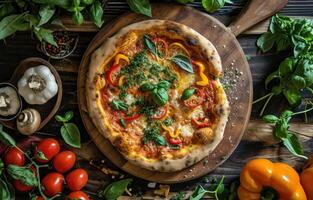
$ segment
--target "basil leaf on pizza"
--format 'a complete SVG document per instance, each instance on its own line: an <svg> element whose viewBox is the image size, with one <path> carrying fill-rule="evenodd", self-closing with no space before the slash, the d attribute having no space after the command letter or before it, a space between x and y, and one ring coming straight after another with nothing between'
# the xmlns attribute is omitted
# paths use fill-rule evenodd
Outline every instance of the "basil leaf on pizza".
<svg viewBox="0 0 313 200"><path fill-rule="evenodd" d="M178 66L182 69L190 73L194 73L192 65L190 60L187 56L183 55L176 55L170 59Z"/></svg>
<svg viewBox="0 0 313 200"><path fill-rule="evenodd" d="M147 20L127 26L111 37L96 50L91 57L86 86L87 106L89 114L98 131L131 163L150 170L167 172L181 170L198 162L211 153L217 146L222 139L229 113L229 106L224 89L218 78L222 72L221 60L216 49L207 39L187 26L170 21L156 20ZM196 41L189 43L191 37Z"/></svg>

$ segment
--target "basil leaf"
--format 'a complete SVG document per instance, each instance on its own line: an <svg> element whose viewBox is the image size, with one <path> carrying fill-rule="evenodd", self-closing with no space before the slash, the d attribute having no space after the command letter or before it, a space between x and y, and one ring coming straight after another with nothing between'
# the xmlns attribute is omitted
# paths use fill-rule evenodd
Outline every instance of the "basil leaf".
<svg viewBox="0 0 313 200"><path fill-rule="evenodd" d="M188 99L195 93L196 89L194 88L187 88L189 89L185 89L182 95L181 99L183 100L187 100Z"/></svg>
<svg viewBox="0 0 313 200"><path fill-rule="evenodd" d="M163 80L161 81L157 84L158 89L159 88L164 88L166 90L170 88L171 85L172 84L167 81Z"/></svg>
<svg viewBox="0 0 313 200"><path fill-rule="evenodd" d="M22 20L22 19L25 15L25 13L21 13L23 14L18 14L10 15L6 17L3 18L0 22L0 40L5 38L13 34L17 31L19 27L18 26Z"/></svg>
<svg viewBox="0 0 313 200"><path fill-rule="evenodd" d="M127 187L130 183L133 180L131 179L124 179L112 183L106 187L104 191L100 191L98 194L99 197L108 200L115 200L122 195L125 191Z"/></svg>
<svg viewBox="0 0 313 200"><path fill-rule="evenodd" d="M151 4L150 6L149 0L127 0L127 2L130 8L133 12L145 15L149 17L152 17Z"/></svg>
<svg viewBox="0 0 313 200"><path fill-rule="evenodd" d="M72 18L73 22L77 25L81 25L83 23L84 19L84 18L81 12L74 12L74 15L73 13Z"/></svg>
<svg viewBox="0 0 313 200"><path fill-rule="evenodd" d="M170 126L174 121L174 119L170 117L166 118L162 123L163 124L166 126Z"/></svg>
<svg viewBox="0 0 313 200"><path fill-rule="evenodd" d="M201 185L198 185L194 192L193 192L189 198L189 200L201 200L202 198L208 191L204 189Z"/></svg>
<svg viewBox="0 0 313 200"><path fill-rule="evenodd" d="M5 17L15 12L15 9L11 3L3 3L5 4L1 4L0 7L0 20Z"/></svg>
<svg viewBox="0 0 313 200"><path fill-rule="evenodd" d="M190 60L187 56L181 55L174 55L176 56L172 57L171 61L175 63L177 65L182 69L190 73L194 73L192 65Z"/></svg>
<svg viewBox="0 0 313 200"><path fill-rule="evenodd" d="M265 81L265 88L267 89L268 88L268 84L273 80L277 78L280 78L279 71L276 71L267 76L267 77Z"/></svg>
<svg viewBox="0 0 313 200"><path fill-rule="evenodd" d="M306 159L308 158L305 156L304 155L304 150L303 146L299 140L297 136L289 132L289 133L288 137L284 138L282 138L283 143L292 154L298 157L300 157Z"/></svg>
<svg viewBox="0 0 313 200"><path fill-rule="evenodd" d="M166 140L165 140L164 136L160 135L161 134L156 134L153 132L149 133L145 133L144 138L144 142L145 144L149 142L150 141L154 142L156 144L162 146L166 146L167 144Z"/></svg>
<svg viewBox="0 0 313 200"><path fill-rule="evenodd" d="M65 114L64 119L65 117L66 122L70 121L73 117L74 115L73 111L67 111Z"/></svg>
<svg viewBox="0 0 313 200"><path fill-rule="evenodd" d="M280 76L286 76L293 72L295 68L295 66L294 59L290 58L286 58L285 60L280 63L279 68L279 72Z"/></svg>
<svg viewBox="0 0 313 200"><path fill-rule="evenodd" d="M144 40L144 44L145 48L146 48L152 53L156 56L158 56L157 48L155 43L150 39L150 36L146 35L144 35L143 40Z"/></svg>
<svg viewBox="0 0 313 200"><path fill-rule="evenodd" d="M264 117L262 118L265 122L270 123L274 123L278 121L280 119L274 115L264 115L266 116L262 116Z"/></svg>
<svg viewBox="0 0 313 200"><path fill-rule="evenodd" d="M94 3L94 0L82 0L82 4L86 5L90 5Z"/></svg>
<svg viewBox="0 0 313 200"><path fill-rule="evenodd" d="M90 8L90 12L89 12L91 20L93 21L96 26L100 28L102 26L103 22L102 18L103 16L103 9L100 2L99 1L95 1L93 5Z"/></svg>
<svg viewBox="0 0 313 200"><path fill-rule="evenodd" d="M287 100L289 104L294 106L295 105L299 104L301 101L301 95L299 91L293 90L284 90L283 93Z"/></svg>
<svg viewBox="0 0 313 200"><path fill-rule="evenodd" d="M0 124L0 141L5 144L9 146L16 146L16 141L7 133L3 131L3 126L4 125Z"/></svg>
<svg viewBox="0 0 313 200"><path fill-rule="evenodd" d="M44 41L51 44L55 46L57 46L57 43L56 43L52 34L53 31L51 30L40 27L36 27L34 30L34 32L36 36L40 42Z"/></svg>
<svg viewBox="0 0 313 200"><path fill-rule="evenodd" d="M257 41L257 46L263 51L261 52L266 52L270 50L274 45L276 41L277 37L275 34L270 33L267 33L263 34L259 37Z"/></svg>
<svg viewBox="0 0 313 200"><path fill-rule="evenodd" d="M172 197L170 200L184 200L185 196L185 193L183 192L179 192L179 193Z"/></svg>
<svg viewBox="0 0 313 200"><path fill-rule="evenodd" d="M166 89L162 88L157 88L153 89L152 93L151 93L153 101L158 105L161 106L165 105L168 101L169 98Z"/></svg>
<svg viewBox="0 0 313 200"><path fill-rule="evenodd" d="M61 128L61 133L62 137L66 143L67 144L71 146L76 148L80 148L81 147L81 143L80 132L77 126L73 123L64 123L64 124Z"/></svg>
<svg viewBox="0 0 313 200"><path fill-rule="evenodd" d="M72 4L72 0L32 0L32 2L40 4L43 4L52 6L56 6L66 9L70 8L71 4Z"/></svg>
<svg viewBox="0 0 313 200"><path fill-rule="evenodd" d="M112 100L110 104L111 107L115 110L119 110L126 111L128 110L128 106L122 101L118 100Z"/></svg>
<svg viewBox="0 0 313 200"><path fill-rule="evenodd" d="M306 86L306 81L303 77L296 75L292 75L291 78L290 83L290 87L295 90L300 90L305 88Z"/></svg>
<svg viewBox="0 0 313 200"><path fill-rule="evenodd" d="M144 83L144 84L140 86L140 90L144 92L153 90L155 87L155 85L151 83Z"/></svg>
<svg viewBox="0 0 313 200"><path fill-rule="evenodd" d="M127 127L126 124L126 123L124 118L120 118L119 120L121 125L125 128Z"/></svg>
<svg viewBox="0 0 313 200"><path fill-rule="evenodd" d="M40 26L47 23L52 17L53 16L55 12L55 8L50 7L52 6L46 5L45 6L41 6L39 12L40 20L38 26Z"/></svg>
<svg viewBox="0 0 313 200"><path fill-rule="evenodd" d="M225 0L202 0L202 5L205 10L210 13L212 13L223 7L226 2ZM227 1L227 3L231 3L231 1Z"/></svg>
<svg viewBox="0 0 313 200"><path fill-rule="evenodd" d="M12 166L11 164L7 166L7 171L10 176L14 179L19 180L24 184L30 186L37 186L38 184L37 179L35 175L32 171L32 170L26 167L24 167L13 165Z"/></svg>

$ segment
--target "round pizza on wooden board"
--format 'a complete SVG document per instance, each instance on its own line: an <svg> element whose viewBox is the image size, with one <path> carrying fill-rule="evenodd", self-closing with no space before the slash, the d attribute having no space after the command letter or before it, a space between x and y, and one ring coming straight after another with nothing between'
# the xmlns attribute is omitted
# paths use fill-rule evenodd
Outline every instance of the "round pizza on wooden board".
<svg viewBox="0 0 313 200"><path fill-rule="evenodd" d="M126 26L113 36L107 39L91 56L86 82L87 107L89 115L100 133L109 140L114 147L128 160L135 165L151 170L167 172L178 171L194 164L210 154L222 140L230 109L225 92L219 80L222 74L221 60L217 51L210 41L191 28L179 23L166 20L147 20Z"/></svg>

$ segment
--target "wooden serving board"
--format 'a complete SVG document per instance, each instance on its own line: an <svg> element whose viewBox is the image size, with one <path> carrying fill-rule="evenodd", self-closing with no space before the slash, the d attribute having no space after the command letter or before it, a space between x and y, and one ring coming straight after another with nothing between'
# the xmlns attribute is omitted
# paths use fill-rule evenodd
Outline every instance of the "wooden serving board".
<svg viewBox="0 0 313 200"><path fill-rule="evenodd" d="M232 153L239 143L249 120L252 102L252 80L249 66L244 53L241 48L234 34L237 35L251 26L269 16L268 12L273 13L272 7L278 9L276 3L266 6L271 6L269 11L263 12L262 16L257 19L250 17L254 22L250 25L240 26L237 23L233 24L231 29L226 27L216 19L206 14L189 7L179 5L157 4L153 4L153 18L157 19L170 20L184 24L194 29L213 43L222 59L222 63L225 76L227 82L235 80L234 87L226 91L231 105L231 113L225 131L223 139L214 151L206 158L195 165L178 172L164 173L147 170L134 165L126 160L97 130L88 114L86 105L85 84L91 54L108 38L127 25L149 19L147 17L133 13L127 13L118 18L114 21L104 26L91 42L82 59L79 70L78 79L78 102L82 119L85 126L89 134L102 153L107 157L116 165L125 171L133 175L150 181L168 184L182 182L198 178L210 172L223 163ZM264 6L264 2L258 0L251 4L254 6ZM242 18L248 19L250 16L243 15Z"/></svg>

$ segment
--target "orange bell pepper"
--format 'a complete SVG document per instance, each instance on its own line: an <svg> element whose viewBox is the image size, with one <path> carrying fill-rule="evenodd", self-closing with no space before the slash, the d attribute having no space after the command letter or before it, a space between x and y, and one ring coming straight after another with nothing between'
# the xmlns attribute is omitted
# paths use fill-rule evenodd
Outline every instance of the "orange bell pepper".
<svg viewBox="0 0 313 200"><path fill-rule="evenodd" d="M313 155L309 160L307 164L305 165L304 169L300 175L300 177L301 183L305 191L308 200L313 200Z"/></svg>
<svg viewBox="0 0 313 200"><path fill-rule="evenodd" d="M305 200L307 199L303 188L300 183L300 178L297 172L293 168L288 165L284 163L274 163L269 160L265 159L255 159L248 162L243 169L240 176L240 185L237 192L240 200L260 200L261 194L263 187L271 187L279 193L280 200Z"/></svg>

